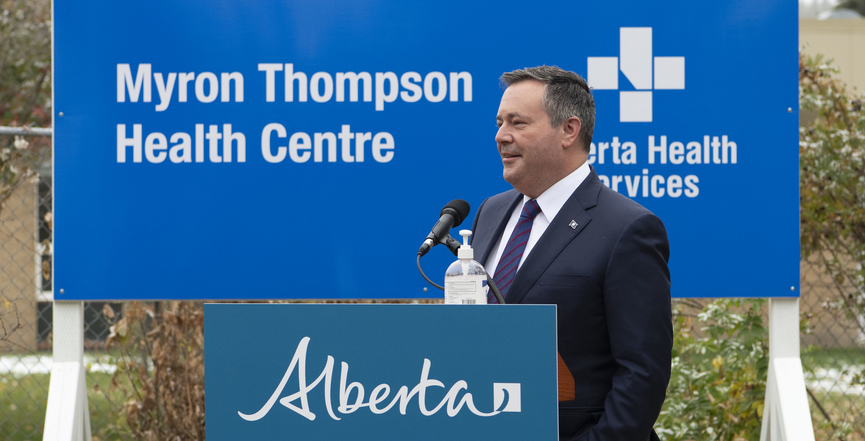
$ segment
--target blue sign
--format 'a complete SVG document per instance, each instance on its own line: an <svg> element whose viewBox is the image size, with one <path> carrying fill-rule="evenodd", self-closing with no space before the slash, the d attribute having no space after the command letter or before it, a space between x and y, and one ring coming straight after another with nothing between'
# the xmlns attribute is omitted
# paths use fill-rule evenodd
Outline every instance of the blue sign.
<svg viewBox="0 0 865 441"><path fill-rule="evenodd" d="M208 440L273 439L314 440L345 439L360 440L405 439L438 441L444 439L557 440L556 313L554 305L511 305L500 307L417 305L205 304L206 427Z"/></svg>
<svg viewBox="0 0 865 441"><path fill-rule="evenodd" d="M748 2L531 2L438 2L434 4L383 0L276 1L199 0L143 2L59 2L55 3L55 300L118 299L403 298L436 297L415 269L416 251L448 201L461 197L476 207L487 197L508 189L494 140L502 72L549 63L582 74L594 88L597 114L591 163L604 183L654 211L666 224L671 246L672 293L678 297L799 295L798 152L798 44L796 4L787 0ZM439 283L453 256L440 246L423 259L425 271Z"/></svg>

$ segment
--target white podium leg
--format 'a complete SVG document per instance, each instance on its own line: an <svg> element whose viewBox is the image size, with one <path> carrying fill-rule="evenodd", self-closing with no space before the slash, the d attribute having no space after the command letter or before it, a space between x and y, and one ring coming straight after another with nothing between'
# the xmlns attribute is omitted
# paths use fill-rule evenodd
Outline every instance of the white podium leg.
<svg viewBox="0 0 865 441"><path fill-rule="evenodd" d="M53 305L53 351L54 359L51 372L48 401L43 436L43 441L92 441L86 390L85 369L83 362L83 302L61 302L55 301Z"/></svg>
<svg viewBox="0 0 865 441"><path fill-rule="evenodd" d="M799 324L799 298L769 298L769 369L760 441L815 441L800 355Z"/></svg>

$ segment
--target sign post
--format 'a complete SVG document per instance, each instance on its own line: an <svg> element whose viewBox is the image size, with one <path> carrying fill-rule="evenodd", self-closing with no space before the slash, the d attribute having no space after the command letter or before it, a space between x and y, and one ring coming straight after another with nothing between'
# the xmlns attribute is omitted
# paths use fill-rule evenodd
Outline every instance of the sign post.
<svg viewBox="0 0 865 441"><path fill-rule="evenodd" d="M43 441L91 441L91 431L86 389L85 368L83 361L83 332L84 328L83 309L83 301L70 302L54 301L53 306L53 365L52 363Z"/></svg>
<svg viewBox="0 0 865 441"><path fill-rule="evenodd" d="M814 435L800 355L799 320L799 298L784 298L782 299L769 299L769 368L761 434L761 441L814 441Z"/></svg>

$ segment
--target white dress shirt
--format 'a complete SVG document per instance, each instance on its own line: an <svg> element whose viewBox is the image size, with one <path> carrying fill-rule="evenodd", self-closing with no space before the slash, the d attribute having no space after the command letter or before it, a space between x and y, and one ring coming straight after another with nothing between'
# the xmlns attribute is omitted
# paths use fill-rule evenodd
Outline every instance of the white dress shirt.
<svg viewBox="0 0 865 441"><path fill-rule="evenodd" d="M530 253L534 246L571 195L582 183L589 174L590 170L589 164L586 162L577 169L542 193L536 200L542 211L535 217L525 250L518 265L518 269ZM532 199L524 195L522 203L518 204L512 213L502 235L485 266L488 274L494 276L497 265L523 210L523 205Z"/></svg>

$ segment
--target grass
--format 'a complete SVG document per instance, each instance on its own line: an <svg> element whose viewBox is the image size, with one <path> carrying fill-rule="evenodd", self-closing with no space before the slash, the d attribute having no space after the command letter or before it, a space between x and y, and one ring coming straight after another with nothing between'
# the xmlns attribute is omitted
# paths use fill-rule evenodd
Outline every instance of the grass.
<svg viewBox="0 0 865 441"><path fill-rule="evenodd" d="M50 374L33 374L17 378L3 373L0 377L0 440L15 441L41 440L47 403ZM89 372L87 376L87 393L94 441L122 440L130 438L129 431L124 418L119 411L126 398L117 390L110 387L112 374Z"/></svg>
<svg viewBox="0 0 865 441"><path fill-rule="evenodd" d="M861 372L865 369L865 349L859 348L821 348L812 346L803 349L801 354L803 367L807 374L809 370L823 369L839 371L845 375L845 380L841 381L829 391L823 390L812 390L813 396L809 397L811 411L817 439L834 439L832 433L845 433L845 438L849 441L856 441L865 440L865 419L863 415L865 411L865 398L855 386L850 387L851 375Z"/></svg>
<svg viewBox="0 0 865 441"><path fill-rule="evenodd" d="M812 415L812 421L815 427L815 433L816 439L834 439L832 433L847 433L845 439L849 441L865 441L865 419L862 414L865 410L865 397L858 395L845 394L833 392L829 393L816 391L809 403ZM814 404L814 398L819 401L829 416L829 421Z"/></svg>
<svg viewBox="0 0 865 441"><path fill-rule="evenodd" d="M802 363L804 368L814 367L818 367L826 369L832 368L839 369L853 365L865 366L865 349L861 348L823 348L812 346L807 348L803 348L801 352Z"/></svg>
<svg viewBox="0 0 865 441"><path fill-rule="evenodd" d="M42 439L42 431L48 392L49 375L40 374L23 377L18 379L7 376L0 377L0 419L0 439L12 441Z"/></svg>

